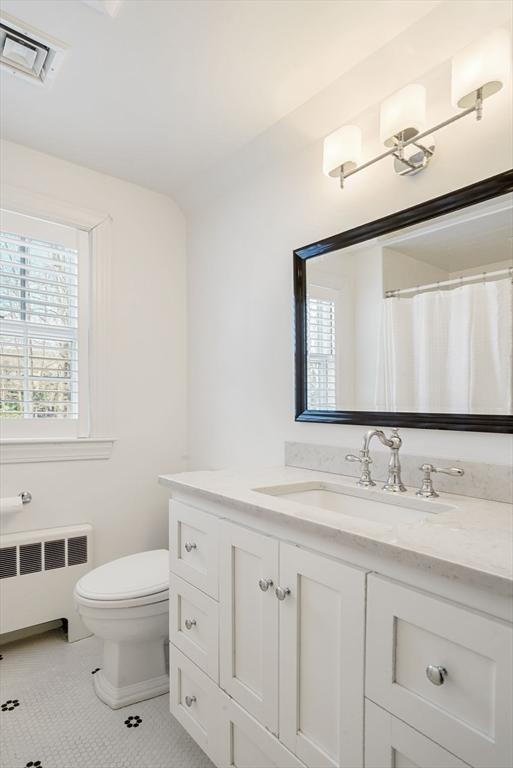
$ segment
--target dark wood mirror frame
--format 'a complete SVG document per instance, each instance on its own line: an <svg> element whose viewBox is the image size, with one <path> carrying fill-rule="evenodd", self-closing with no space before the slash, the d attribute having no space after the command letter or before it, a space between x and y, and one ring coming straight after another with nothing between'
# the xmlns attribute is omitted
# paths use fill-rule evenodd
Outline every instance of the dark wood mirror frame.
<svg viewBox="0 0 513 768"><path fill-rule="evenodd" d="M308 259L337 250L450 213L513 191L513 169L401 211L294 250L295 340L296 421L343 424L370 425L483 432L513 433L513 415L430 413L362 411L307 410L307 401L306 274L306 263Z"/></svg>

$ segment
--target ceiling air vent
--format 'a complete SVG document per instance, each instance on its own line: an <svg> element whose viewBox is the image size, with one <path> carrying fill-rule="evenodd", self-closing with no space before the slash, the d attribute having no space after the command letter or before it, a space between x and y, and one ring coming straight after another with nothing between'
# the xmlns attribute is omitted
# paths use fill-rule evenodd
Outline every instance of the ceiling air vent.
<svg viewBox="0 0 513 768"><path fill-rule="evenodd" d="M62 62L67 46L14 18L4 13L0 13L0 65L5 71L34 83L45 84L52 80Z"/></svg>

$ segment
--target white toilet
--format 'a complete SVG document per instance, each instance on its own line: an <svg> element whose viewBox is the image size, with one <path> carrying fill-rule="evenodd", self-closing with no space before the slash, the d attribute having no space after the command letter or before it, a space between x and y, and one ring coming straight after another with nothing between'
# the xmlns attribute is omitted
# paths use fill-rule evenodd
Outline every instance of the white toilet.
<svg viewBox="0 0 513 768"><path fill-rule="evenodd" d="M82 620L89 630L104 642L104 655L102 668L94 677L95 690L100 699L114 709L120 708L168 692L169 688L167 640L169 628L169 554L167 550L156 550L139 553L118 559L92 570L77 582L74 592L75 603Z"/></svg>

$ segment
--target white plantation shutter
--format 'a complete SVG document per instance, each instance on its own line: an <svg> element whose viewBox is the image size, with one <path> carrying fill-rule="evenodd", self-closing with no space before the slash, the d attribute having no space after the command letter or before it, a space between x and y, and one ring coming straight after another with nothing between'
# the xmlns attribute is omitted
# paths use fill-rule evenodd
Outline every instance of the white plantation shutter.
<svg viewBox="0 0 513 768"><path fill-rule="evenodd" d="M307 380L308 408L318 410L336 410L336 349L335 326L335 301L327 298L318 298L310 295L307 300L307 347L308 351Z"/></svg>
<svg viewBox="0 0 513 768"><path fill-rule="evenodd" d="M80 411L79 385L80 381L80 321L83 316L80 305L84 294L79 285L81 233L74 229L2 211L0 238L0 413L4 426L9 422L24 420L36 421L72 420L77 428Z"/></svg>

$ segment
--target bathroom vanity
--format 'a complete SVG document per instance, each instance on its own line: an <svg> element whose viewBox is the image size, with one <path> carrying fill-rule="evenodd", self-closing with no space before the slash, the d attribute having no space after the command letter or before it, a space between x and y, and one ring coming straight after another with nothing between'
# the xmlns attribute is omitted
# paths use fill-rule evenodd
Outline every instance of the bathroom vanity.
<svg viewBox="0 0 513 768"><path fill-rule="evenodd" d="M508 768L512 763L512 626L511 505L451 494L433 498L418 498L412 488L401 494L387 493L380 488L357 488L354 478L289 467L250 472L193 472L159 478L170 490L170 664L171 712L217 765L245 767L374 768Z"/></svg>

